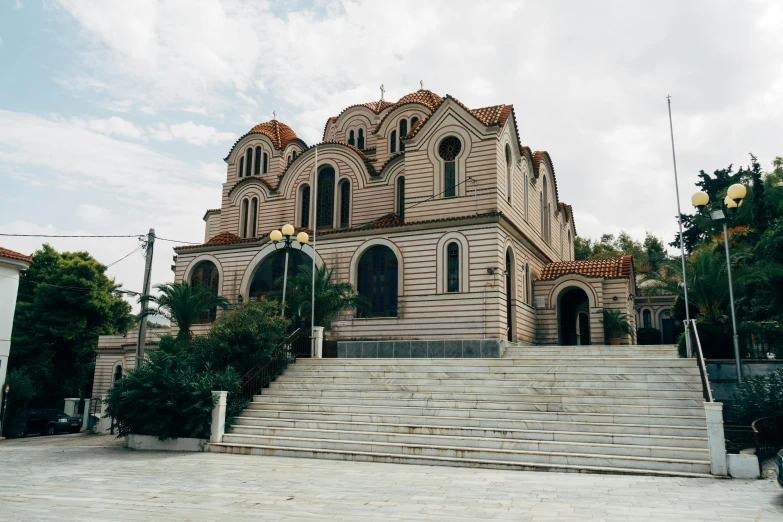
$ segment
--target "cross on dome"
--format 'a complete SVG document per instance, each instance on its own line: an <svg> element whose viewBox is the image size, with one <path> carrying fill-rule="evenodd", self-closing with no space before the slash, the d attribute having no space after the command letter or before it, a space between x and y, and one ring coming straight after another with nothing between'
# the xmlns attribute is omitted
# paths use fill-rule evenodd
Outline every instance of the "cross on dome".
<svg viewBox="0 0 783 522"><path fill-rule="evenodd" d="M380 87L381 95L380 100L383 101L384 99L384 97L385 89L383 84L382 83Z"/></svg>
<svg viewBox="0 0 783 522"><path fill-rule="evenodd" d="M277 114L276 111L273 111L273 120L274 120L278 119L276 118Z"/></svg>
<svg viewBox="0 0 783 522"><path fill-rule="evenodd" d="M420 89L422 90L424 89L423 80L420 80Z"/></svg>

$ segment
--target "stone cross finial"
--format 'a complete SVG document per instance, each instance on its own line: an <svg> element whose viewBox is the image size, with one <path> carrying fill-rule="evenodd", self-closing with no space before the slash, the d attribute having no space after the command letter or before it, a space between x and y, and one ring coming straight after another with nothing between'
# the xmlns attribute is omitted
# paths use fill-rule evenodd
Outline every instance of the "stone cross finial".
<svg viewBox="0 0 783 522"><path fill-rule="evenodd" d="M423 80L420 80L420 90L423 90L424 88L423 84Z"/></svg>
<svg viewBox="0 0 783 522"><path fill-rule="evenodd" d="M276 115L277 117L276 111L273 111L273 120L276 120Z"/></svg>
<svg viewBox="0 0 783 522"><path fill-rule="evenodd" d="M380 89L381 93L381 97L380 100L383 101L384 99L384 97L385 89L383 84L381 84Z"/></svg>

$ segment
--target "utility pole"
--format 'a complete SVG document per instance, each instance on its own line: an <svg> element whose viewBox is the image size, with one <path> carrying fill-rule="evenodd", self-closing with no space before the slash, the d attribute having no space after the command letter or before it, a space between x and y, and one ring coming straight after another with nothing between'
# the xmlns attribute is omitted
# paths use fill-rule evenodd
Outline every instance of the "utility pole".
<svg viewBox="0 0 783 522"><path fill-rule="evenodd" d="M146 339L147 316L142 314L148 309L148 303L147 299L150 293L150 289L151 271L153 255L153 249L155 237L155 230L151 228L148 233L147 237L145 258L146 258L143 288L141 303L141 316L139 325L136 354L136 368L140 367L144 356L144 347Z"/></svg>

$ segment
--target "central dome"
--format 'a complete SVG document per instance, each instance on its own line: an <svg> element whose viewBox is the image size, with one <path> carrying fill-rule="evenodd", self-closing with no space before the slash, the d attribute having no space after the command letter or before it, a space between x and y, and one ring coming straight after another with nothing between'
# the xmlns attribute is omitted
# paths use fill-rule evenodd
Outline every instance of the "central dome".
<svg viewBox="0 0 783 522"><path fill-rule="evenodd" d="M256 125L247 134L264 134L271 140L275 148L282 150L293 140L298 138L295 132L287 125L276 120L273 120Z"/></svg>

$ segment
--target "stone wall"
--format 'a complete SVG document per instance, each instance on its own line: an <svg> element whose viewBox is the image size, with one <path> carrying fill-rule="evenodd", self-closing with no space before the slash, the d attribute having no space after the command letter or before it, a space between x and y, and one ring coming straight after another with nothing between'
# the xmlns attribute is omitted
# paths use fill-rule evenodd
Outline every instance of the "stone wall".
<svg viewBox="0 0 783 522"><path fill-rule="evenodd" d="M407 341L338 341L338 358L499 358L502 354L502 341L495 339L486 339L482 340L429 340Z"/></svg>

